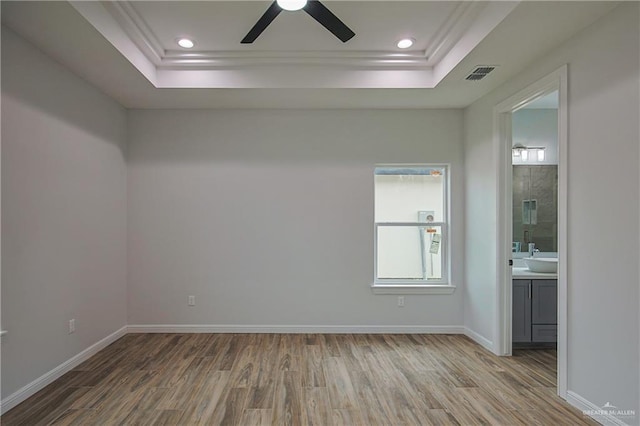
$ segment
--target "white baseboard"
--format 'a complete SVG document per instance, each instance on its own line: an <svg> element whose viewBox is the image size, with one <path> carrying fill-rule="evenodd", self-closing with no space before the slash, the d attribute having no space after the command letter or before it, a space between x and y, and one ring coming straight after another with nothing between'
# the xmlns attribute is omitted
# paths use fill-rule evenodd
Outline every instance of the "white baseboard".
<svg viewBox="0 0 640 426"><path fill-rule="evenodd" d="M471 339L486 349L493 354L493 342L492 342L483 336L476 332L470 329L465 327L464 330L464 334Z"/></svg>
<svg viewBox="0 0 640 426"><path fill-rule="evenodd" d="M460 326L328 326L306 325L300 326L278 325L204 325L141 324L128 326L128 333L277 333L281 334L294 333L349 334L464 334L464 327Z"/></svg>
<svg viewBox="0 0 640 426"><path fill-rule="evenodd" d="M15 392L0 402L0 414L3 414L22 402L85 361L118 339L127 334L128 326L123 327L94 344L84 350L33 381Z"/></svg>
<svg viewBox="0 0 640 426"><path fill-rule="evenodd" d="M610 411L591 402L576 393L569 390L567 393L567 402L578 409L583 411L587 415L596 421L606 426L627 426L629 425L619 418L614 416ZM637 416L629 417L629 420L637 420Z"/></svg>

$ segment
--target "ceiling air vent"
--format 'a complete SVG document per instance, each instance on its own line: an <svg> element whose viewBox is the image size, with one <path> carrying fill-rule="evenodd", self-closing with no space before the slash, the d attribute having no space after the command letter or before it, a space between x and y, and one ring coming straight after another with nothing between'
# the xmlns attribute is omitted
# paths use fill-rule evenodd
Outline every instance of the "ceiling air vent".
<svg viewBox="0 0 640 426"><path fill-rule="evenodd" d="M477 81L482 79L485 77L497 67L494 66L478 66L464 79L472 81Z"/></svg>

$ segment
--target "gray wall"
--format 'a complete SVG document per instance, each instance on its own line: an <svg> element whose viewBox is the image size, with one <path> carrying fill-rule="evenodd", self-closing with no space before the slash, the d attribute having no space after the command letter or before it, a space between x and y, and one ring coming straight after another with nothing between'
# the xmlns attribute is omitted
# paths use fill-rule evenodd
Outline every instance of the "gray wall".
<svg viewBox="0 0 640 426"><path fill-rule="evenodd" d="M451 110L372 111L344 110L284 111L278 110L174 110L170 111L138 110L129 113L129 324L281 325L296 326L392 326L396 325L459 326L463 323L461 290L451 295L407 296L405 308L398 309L395 296L373 295L370 288L373 280L373 172L375 163L451 163L452 195L453 283L459 286L463 283L462 134L462 112ZM187 307L187 295L196 295L196 307Z"/></svg>
<svg viewBox="0 0 640 426"><path fill-rule="evenodd" d="M3 26L2 35L2 325L10 333L2 338L2 399L125 325L126 319L126 170L123 152L126 139L126 114L124 109L89 85L40 53ZM77 333L68 335L68 321L76 318Z"/></svg>
<svg viewBox="0 0 640 426"><path fill-rule="evenodd" d="M640 413L639 331L639 307L640 211L638 194L640 190L639 134L638 119L640 115L638 2L626 2L548 55L538 60L523 73L465 110L466 209L474 214L466 216L465 324L490 340L494 340L496 264L496 159L493 142L493 109L495 105L563 65L568 64L569 133L568 188L568 337L568 389L599 406L610 402L618 407ZM594 225L608 219L606 232L594 232ZM624 421L638 424L638 418Z"/></svg>

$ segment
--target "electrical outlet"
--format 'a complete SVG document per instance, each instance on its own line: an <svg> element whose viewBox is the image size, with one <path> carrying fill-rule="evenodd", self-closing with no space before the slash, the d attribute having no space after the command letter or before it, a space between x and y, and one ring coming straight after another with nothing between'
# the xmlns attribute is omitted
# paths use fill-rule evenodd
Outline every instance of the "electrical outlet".
<svg viewBox="0 0 640 426"><path fill-rule="evenodd" d="M404 307L405 305L405 297L403 296L398 296L398 300L397 301L398 307Z"/></svg>
<svg viewBox="0 0 640 426"><path fill-rule="evenodd" d="M188 306L195 306L195 296L191 295L189 296L188 297Z"/></svg>
<svg viewBox="0 0 640 426"><path fill-rule="evenodd" d="M70 319L68 325L68 333L70 334L75 333L75 319Z"/></svg>

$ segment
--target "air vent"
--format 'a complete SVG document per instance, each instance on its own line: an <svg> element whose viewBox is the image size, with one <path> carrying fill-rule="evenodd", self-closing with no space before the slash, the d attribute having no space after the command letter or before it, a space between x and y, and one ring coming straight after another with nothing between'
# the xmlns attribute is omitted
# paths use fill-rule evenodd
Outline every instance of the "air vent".
<svg viewBox="0 0 640 426"><path fill-rule="evenodd" d="M476 66L476 68L464 79L471 81L478 81L484 78L485 77L497 67L494 66Z"/></svg>

